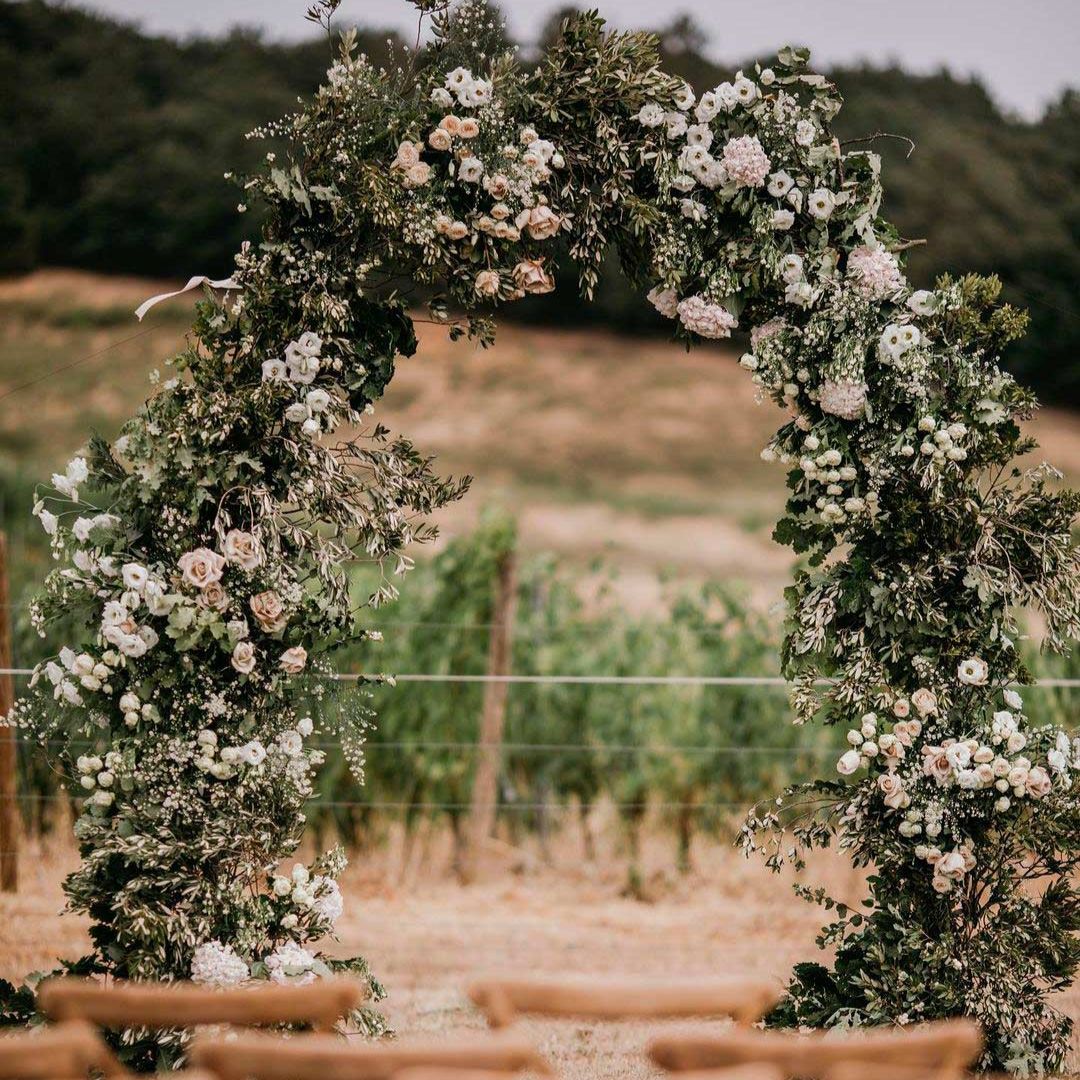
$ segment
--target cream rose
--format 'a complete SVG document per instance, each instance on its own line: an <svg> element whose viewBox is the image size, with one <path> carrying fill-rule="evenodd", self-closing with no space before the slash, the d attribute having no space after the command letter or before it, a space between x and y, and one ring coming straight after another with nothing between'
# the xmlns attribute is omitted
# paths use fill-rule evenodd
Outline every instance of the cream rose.
<svg viewBox="0 0 1080 1080"><path fill-rule="evenodd" d="M209 548L201 547L182 555L177 563L185 581L199 589L204 588L207 584L221 580L226 563L225 558Z"/></svg>
<svg viewBox="0 0 1080 1080"><path fill-rule="evenodd" d="M485 177L483 184L486 191L495 199L500 200L504 198L508 192L510 187L508 178L502 173L491 176Z"/></svg>
<svg viewBox="0 0 1080 1080"><path fill-rule="evenodd" d="M474 284L474 289L479 295L487 297L492 297L497 295L500 287L500 278L498 272L490 270L485 270L479 272L476 276Z"/></svg>
<svg viewBox="0 0 1080 1080"><path fill-rule="evenodd" d="M545 294L554 290L554 281L544 268L543 259L527 259L519 262L513 269L513 277L516 286L527 294Z"/></svg>
<svg viewBox="0 0 1080 1080"><path fill-rule="evenodd" d="M878 777L877 785L882 794L884 803L891 808L896 809L903 808L910 801L905 791L902 780L895 773L884 773Z"/></svg>
<svg viewBox="0 0 1080 1080"><path fill-rule="evenodd" d="M252 596L249 602L252 613L262 629L268 633L274 633L284 628L288 621L280 598L272 589Z"/></svg>
<svg viewBox="0 0 1080 1080"><path fill-rule="evenodd" d="M923 717L935 714L938 708L938 704L936 696L933 692L925 688L919 688L911 695L911 703L914 707L919 715Z"/></svg>
<svg viewBox="0 0 1080 1080"><path fill-rule="evenodd" d="M230 598L219 581L211 581L200 592L197 601L200 606L218 611L224 611L229 607Z"/></svg>
<svg viewBox="0 0 1080 1080"><path fill-rule="evenodd" d="M399 144L393 164L394 167L401 169L407 169L419 163L420 159L420 146L410 141L404 141Z"/></svg>
<svg viewBox="0 0 1080 1080"><path fill-rule="evenodd" d="M1041 766L1034 766L1029 770L1026 782L1026 789L1028 794L1035 798L1042 798L1051 792L1052 782L1048 773Z"/></svg>
<svg viewBox="0 0 1080 1080"><path fill-rule="evenodd" d="M554 236L560 228L562 219L547 206L543 205L524 210L517 216L515 223L519 229L525 229L533 239L542 240Z"/></svg>
<svg viewBox="0 0 1080 1080"><path fill-rule="evenodd" d="M428 136L428 143L431 148L437 151L446 151L450 149L452 145L452 135L443 128L435 128Z"/></svg>
<svg viewBox="0 0 1080 1080"><path fill-rule="evenodd" d="M960 882L968 870L968 854L958 849L951 852L944 853L935 865L935 875L953 882Z"/></svg>
<svg viewBox="0 0 1080 1080"><path fill-rule="evenodd" d="M940 785L945 783L950 779L953 769L948 757L946 748L942 746L923 746L923 768L924 774L932 778Z"/></svg>
<svg viewBox="0 0 1080 1080"><path fill-rule="evenodd" d="M252 570L261 564L263 556L260 544L252 533L240 530L234 529L228 532L224 538L223 549L226 560L247 570Z"/></svg>
<svg viewBox="0 0 1080 1080"><path fill-rule="evenodd" d="M281 668L288 674L294 675L299 673L305 668L307 661L307 651L301 646L294 646L284 651L281 655L279 662Z"/></svg>
<svg viewBox="0 0 1080 1080"><path fill-rule="evenodd" d="M243 640L236 643L232 652L231 661L232 667L240 673L248 674L256 667L256 654L255 647L248 641Z"/></svg>
<svg viewBox="0 0 1080 1080"><path fill-rule="evenodd" d="M426 185L429 181L431 177L431 168L429 164L425 162L418 162L408 168L405 172L406 181L409 186L418 187Z"/></svg>

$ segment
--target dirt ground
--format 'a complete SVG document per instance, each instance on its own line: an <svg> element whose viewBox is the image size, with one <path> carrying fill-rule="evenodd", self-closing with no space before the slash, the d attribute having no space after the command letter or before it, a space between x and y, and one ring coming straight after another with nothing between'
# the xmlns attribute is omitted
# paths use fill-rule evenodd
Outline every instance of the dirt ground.
<svg viewBox="0 0 1080 1080"><path fill-rule="evenodd" d="M788 881L776 877L731 849L714 842L698 844L694 872L681 879L670 870L670 840L654 836L644 847L644 901L626 897L622 862L609 856L594 865L583 860L576 835L566 833L554 847L554 865L543 865L530 853L501 851L493 856L480 883L463 888L444 873L450 855L438 837L403 869L400 842L394 838L376 854L355 857L344 882L346 912L339 924L341 941L326 947L339 955L364 954L390 993L383 1007L401 1039L480 1030L484 1023L464 992L476 977L495 974L620 975L655 978L731 975L760 975L782 983L793 962L819 955L813 941L819 926L818 912L792 896ZM31 970L49 967L57 955L76 956L86 945L86 924L74 916L58 914L63 902L58 883L77 858L65 840L32 847L22 861L22 888L17 896L0 896L0 976L16 980ZM643 1048L653 1033L687 1026L683 1023L594 1023L527 1020L522 1022L561 1075L581 1080L645 1080L659 1075L644 1058ZM860 896L860 878L831 855L810 866L809 881L828 884L836 896L853 901ZM1061 1003L1073 1016L1080 1016L1080 996L1070 992Z"/></svg>

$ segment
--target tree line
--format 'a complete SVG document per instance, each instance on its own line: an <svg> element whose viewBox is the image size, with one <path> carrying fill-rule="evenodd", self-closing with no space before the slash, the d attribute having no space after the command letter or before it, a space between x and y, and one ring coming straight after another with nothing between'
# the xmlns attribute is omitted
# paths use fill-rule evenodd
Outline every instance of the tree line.
<svg viewBox="0 0 1080 1080"><path fill-rule="evenodd" d="M293 45L271 42L252 31L235 31L225 37L182 41L146 35L127 25L43 0L1 1L0 6L0 112L7 150L0 160L0 273L18 273L39 266L68 266L103 272L183 277L196 272L225 275L240 241L256 234L259 213L236 214L242 193L223 176L253 168L267 146L244 138L248 131L291 110L298 96L310 93L324 77L329 51L324 37ZM1071 361L1080 343L1080 306L1073 298L1080 267L1080 95L1070 89L1034 123L1004 113L981 83L948 74L912 75L895 66L830 69L847 100L836 126L841 139L871 143L884 159L888 212L906 237L930 241L910 253L910 276L924 286L941 273L968 270L1000 274L1009 300L1030 310L1031 333L1011 352L1010 365L1050 401L1080 403L1080 366ZM510 317L550 321L554 304L563 323L593 324L644 333L665 332L665 327L613 264L593 304L585 304L568 288L507 309ZM660 30L666 63L701 89L730 76L737 65L716 64L706 56L706 40L690 19L683 16ZM396 34L370 28L360 31L361 46L376 62L397 62L404 44ZM563 12L552 18L543 39L556 34Z"/></svg>

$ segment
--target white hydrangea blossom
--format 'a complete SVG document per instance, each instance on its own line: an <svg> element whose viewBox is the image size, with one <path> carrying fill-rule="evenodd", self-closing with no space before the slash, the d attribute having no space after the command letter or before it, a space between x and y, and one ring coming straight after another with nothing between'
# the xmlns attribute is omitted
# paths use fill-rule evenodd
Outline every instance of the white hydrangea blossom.
<svg viewBox="0 0 1080 1080"><path fill-rule="evenodd" d="M193 982L222 987L238 985L247 981L250 977L249 965L237 954L232 946L213 940L200 945L195 949L191 963L190 977Z"/></svg>

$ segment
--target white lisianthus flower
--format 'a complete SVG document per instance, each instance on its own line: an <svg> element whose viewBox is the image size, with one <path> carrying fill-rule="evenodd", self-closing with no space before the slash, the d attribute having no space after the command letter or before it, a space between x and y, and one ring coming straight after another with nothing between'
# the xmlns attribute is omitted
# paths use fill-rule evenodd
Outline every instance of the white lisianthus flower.
<svg viewBox="0 0 1080 1080"><path fill-rule="evenodd" d="M767 186L768 193L775 198L781 198L787 195L794 185L794 179L785 171L781 170L770 175Z"/></svg>
<svg viewBox="0 0 1080 1080"><path fill-rule="evenodd" d="M460 66L447 73L444 84L447 91L456 92L464 87L471 85L474 82L471 70Z"/></svg>
<svg viewBox="0 0 1080 1080"><path fill-rule="evenodd" d="M432 90L430 100L432 104L441 109L446 109L451 107L453 103L453 99L449 91L444 87L437 87Z"/></svg>
<svg viewBox="0 0 1080 1080"><path fill-rule="evenodd" d="M151 579L144 588L144 596L147 608L150 614L159 617L167 616L175 605L177 597L167 593L164 586L161 582Z"/></svg>
<svg viewBox="0 0 1080 1080"><path fill-rule="evenodd" d="M958 679L962 684L977 686L985 685L988 680L989 671L988 666L981 658L973 657L961 662L958 668Z"/></svg>
<svg viewBox="0 0 1080 1080"><path fill-rule="evenodd" d="M1018 711L1023 709L1023 700L1020 694L1016 691L1010 688L1005 690L1003 694L1003 700L1008 707Z"/></svg>
<svg viewBox="0 0 1080 1080"><path fill-rule="evenodd" d="M935 313L938 306L938 299L935 293L927 290L917 290L907 299L907 306L914 314L925 317Z"/></svg>
<svg viewBox="0 0 1080 1080"><path fill-rule="evenodd" d="M281 750L286 756L295 758L302 752L303 746L302 739L298 731L293 730L284 732L278 737L278 743Z"/></svg>
<svg viewBox="0 0 1080 1080"><path fill-rule="evenodd" d="M282 382L287 381L288 373L285 362L279 358L272 358L263 362L261 366L262 382Z"/></svg>
<svg viewBox="0 0 1080 1080"><path fill-rule="evenodd" d="M706 213L706 209L704 205L696 200L691 198L686 198L680 201L680 211L683 217L694 222L699 222L705 219Z"/></svg>
<svg viewBox="0 0 1080 1080"><path fill-rule="evenodd" d="M289 380L295 384L308 385L313 382L321 367L320 359L305 352L294 341L286 349L286 360Z"/></svg>
<svg viewBox="0 0 1080 1080"><path fill-rule="evenodd" d="M813 301L813 290L809 283L804 281L797 281L788 284L784 294L786 302L797 307L808 307Z"/></svg>
<svg viewBox="0 0 1080 1080"><path fill-rule="evenodd" d="M223 987L238 985L248 980L251 975L247 963L237 954L232 946L225 945L216 939L199 945L195 950L192 958L190 974L192 982Z"/></svg>
<svg viewBox="0 0 1080 1080"><path fill-rule="evenodd" d="M637 115L637 120L644 126L648 128L656 128L662 125L665 121L665 113L658 103L654 102L649 102L642 106Z"/></svg>
<svg viewBox="0 0 1080 1080"><path fill-rule="evenodd" d="M780 267L782 279L787 283L791 283L796 282L802 279L804 266L803 260L801 256L794 253L790 253L781 260Z"/></svg>
<svg viewBox="0 0 1080 1080"><path fill-rule="evenodd" d="M719 103L716 95L714 91L710 90L702 94L701 98L695 108L694 111L695 118L701 123L707 123L716 117L719 111Z"/></svg>
<svg viewBox="0 0 1080 1080"><path fill-rule="evenodd" d="M250 766L258 766L262 764L266 757L266 750L262 742L257 739L253 739L239 748L240 758L243 762Z"/></svg>
<svg viewBox="0 0 1080 1080"><path fill-rule="evenodd" d="M321 875L316 875L311 882L315 897L313 909L320 917L332 924L342 915L344 907L342 894L338 883L331 878Z"/></svg>
<svg viewBox="0 0 1080 1080"><path fill-rule="evenodd" d="M736 78L733 85L734 94L741 105L748 106L758 97L758 89L756 84L752 80L740 74Z"/></svg>
<svg viewBox="0 0 1080 1080"><path fill-rule="evenodd" d="M284 415L287 421L293 423L302 423L308 419L310 415L310 411L305 402L296 402L289 405L286 409Z"/></svg>
<svg viewBox="0 0 1080 1080"><path fill-rule="evenodd" d="M778 209L773 211L771 222L772 228L778 231L787 231L793 227L795 220L795 216L793 212L789 210Z"/></svg>
<svg viewBox="0 0 1080 1080"><path fill-rule="evenodd" d="M305 398L305 403L313 415L324 412L328 408L332 401L330 394L325 390L321 388L316 388L308 393Z"/></svg>
<svg viewBox="0 0 1080 1080"><path fill-rule="evenodd" d="M827 220L832 214L836 205L835 195L827 189L819 188L810 194L807 201L807 212L817 220Z"/></svg>
<svg viewBox="0 0 1080 1080"><path fill-rule="evenodd" d="M715 89L715 93L721 110L728 113L732 112L735 107L739 104L739 99L734 86L731 82L725 81L718 85Z"/></svg>
<svg viewBox="0 0 1080 1080"><path fill-rule="evenodd" d="M694 91L688 84L684 83L682 87L674 93L673 98L676 105L680 110L685 111L689 110L694 104L696 99Z"/></svg>
<svg viewBox="0 0 1080 1080"><path fill-rule="evenodd" d="M302 737L309 737L313 732L313 722L311 717L303 717L297 722L296 729Z"/></svg>
<svg viewBox="0 0 1080 1080"><path fill-rule="evenodd" d="M796 124L795 140L798 145L805 147L811 146L816 139L818 130L816 125L811 120L803 119Z"/></svg>
<svg viewBox="0 0 1080 1080"><path fill-rule="evenodd" d="M149 574L146 568L138 563L131 562L123 565L121 572L123 584L126 588L142 593L149 580Z"/></svg>
<svg viewBox="0 0 1080 1080"><path fill-rule="evenodd" d="M672 139L676 139L685 134L688 129L688 125L687 120L684 114L680 112L668 112L665 116L665 125L668 138Z"/></svg>
<svg viewBox="0 0 1080 1080"><path fill-rule="evenodd" d="M457 175L462 182L471 183L478 183L482 178L484 174L484 167L482 162L476 157L469 156L462 159L458 166Z"/></svg>
<svg viewBox="0 0 1080 1080"><path fill-rule="evenodd" d="M707 150L711 147L713 140L713 132L707 123L699 123L686 128L686 139L687 145L691 146L700 147Z"/></svg>
<svg viewBox="0 0 1080 1080"><path fill-rule="evenodd" d="M80 516L75 521L72 528L72 532L75 537L80 543L84 543L88 542L94 524L93 519Z"/></svg>
<svg viewBox="0 0 1080 1080"><path fill-rule="evenodd" d="M58 520L57 516L46 509L43 502L39 501L35 504L33 511L34 515L38 517L45 532L51 536L56 534L58 526Z"/></svg>

